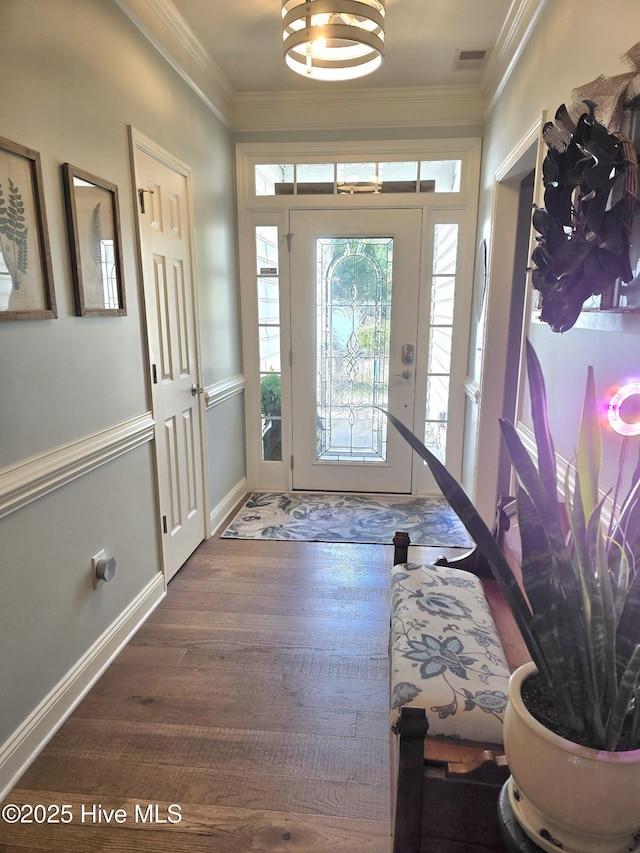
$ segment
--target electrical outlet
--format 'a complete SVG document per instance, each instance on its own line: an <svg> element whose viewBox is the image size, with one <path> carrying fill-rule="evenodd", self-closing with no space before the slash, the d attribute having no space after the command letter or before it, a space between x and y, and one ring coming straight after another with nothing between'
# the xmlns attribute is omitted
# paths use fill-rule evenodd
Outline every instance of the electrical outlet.
<svg viewBox="0 0 640 853"><path fill-rule="evenodd" d="M106 559L106 553L104 549L99 552L99 553L92 557L91 562L93 585L94 589L96 589L100 583L100 580L97 576L97 566L100 561Z"/></svg>

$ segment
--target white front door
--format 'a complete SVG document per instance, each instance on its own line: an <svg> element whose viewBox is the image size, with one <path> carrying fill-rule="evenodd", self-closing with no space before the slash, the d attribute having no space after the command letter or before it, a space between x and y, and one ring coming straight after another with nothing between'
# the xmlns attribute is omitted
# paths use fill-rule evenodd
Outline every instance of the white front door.
<svg viewBox="0 0 640 853"><path fill-rule="evenodd" d="M291 250L290 257L292 364L293 489L411 493L412 451L388 422L382 411L386 408L412 428L414 417L415 373L422 234L422 211L417 209L362 209L354 210L293 210L290 215Z"/></svg>
<svg viewBox="0 0 640 853"><path fill-rule="evenodd" d="M156 422L156 454L165 577L169 580L205 537L204 481L201 414L202 390L199 386L199 346L194 272L192 253L192 230L189 170L133 131L134 156L147 326L151 361L153 414Z"/></svg>

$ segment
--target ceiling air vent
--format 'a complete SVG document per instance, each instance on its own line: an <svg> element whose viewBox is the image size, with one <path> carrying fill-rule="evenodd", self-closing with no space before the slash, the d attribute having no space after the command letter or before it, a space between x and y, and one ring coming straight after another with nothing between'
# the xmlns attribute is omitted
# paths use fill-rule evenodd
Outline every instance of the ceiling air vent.
<svg viewBox="0 0 640 853"><path fill-rule="evenodd" d="M474 70L483 67L486 61L489 51L488 49L478 48L471 49L457 49L453 66L453 70Z"/></svg>

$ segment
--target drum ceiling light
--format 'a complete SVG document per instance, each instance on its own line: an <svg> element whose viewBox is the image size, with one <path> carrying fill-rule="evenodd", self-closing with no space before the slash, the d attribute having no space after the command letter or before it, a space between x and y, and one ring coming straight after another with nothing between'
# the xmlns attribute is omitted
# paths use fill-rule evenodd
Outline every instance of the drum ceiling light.
<svg viewBox="0 0 640 853"><path fill-rule="evenodd" d="M350 80L369 74L380 66L384 57L384 36L385 0L282 0L284 55L286 64L297 73L310 79L326 81Z"/></svg>

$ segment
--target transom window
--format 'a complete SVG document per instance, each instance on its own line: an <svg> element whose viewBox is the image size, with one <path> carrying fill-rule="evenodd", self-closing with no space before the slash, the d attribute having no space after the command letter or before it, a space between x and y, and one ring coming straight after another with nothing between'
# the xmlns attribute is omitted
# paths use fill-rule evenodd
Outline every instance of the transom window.
<svg viewBox="0 0 640 853"><path fill-rule="evenodd" d="M427 192L456 193L460 191L461 160L415 160L411 161L342 162L271 164L259 164L255 166L255 195L260 196L287 195L329 195L367 193L423 193Z"/></svg>

